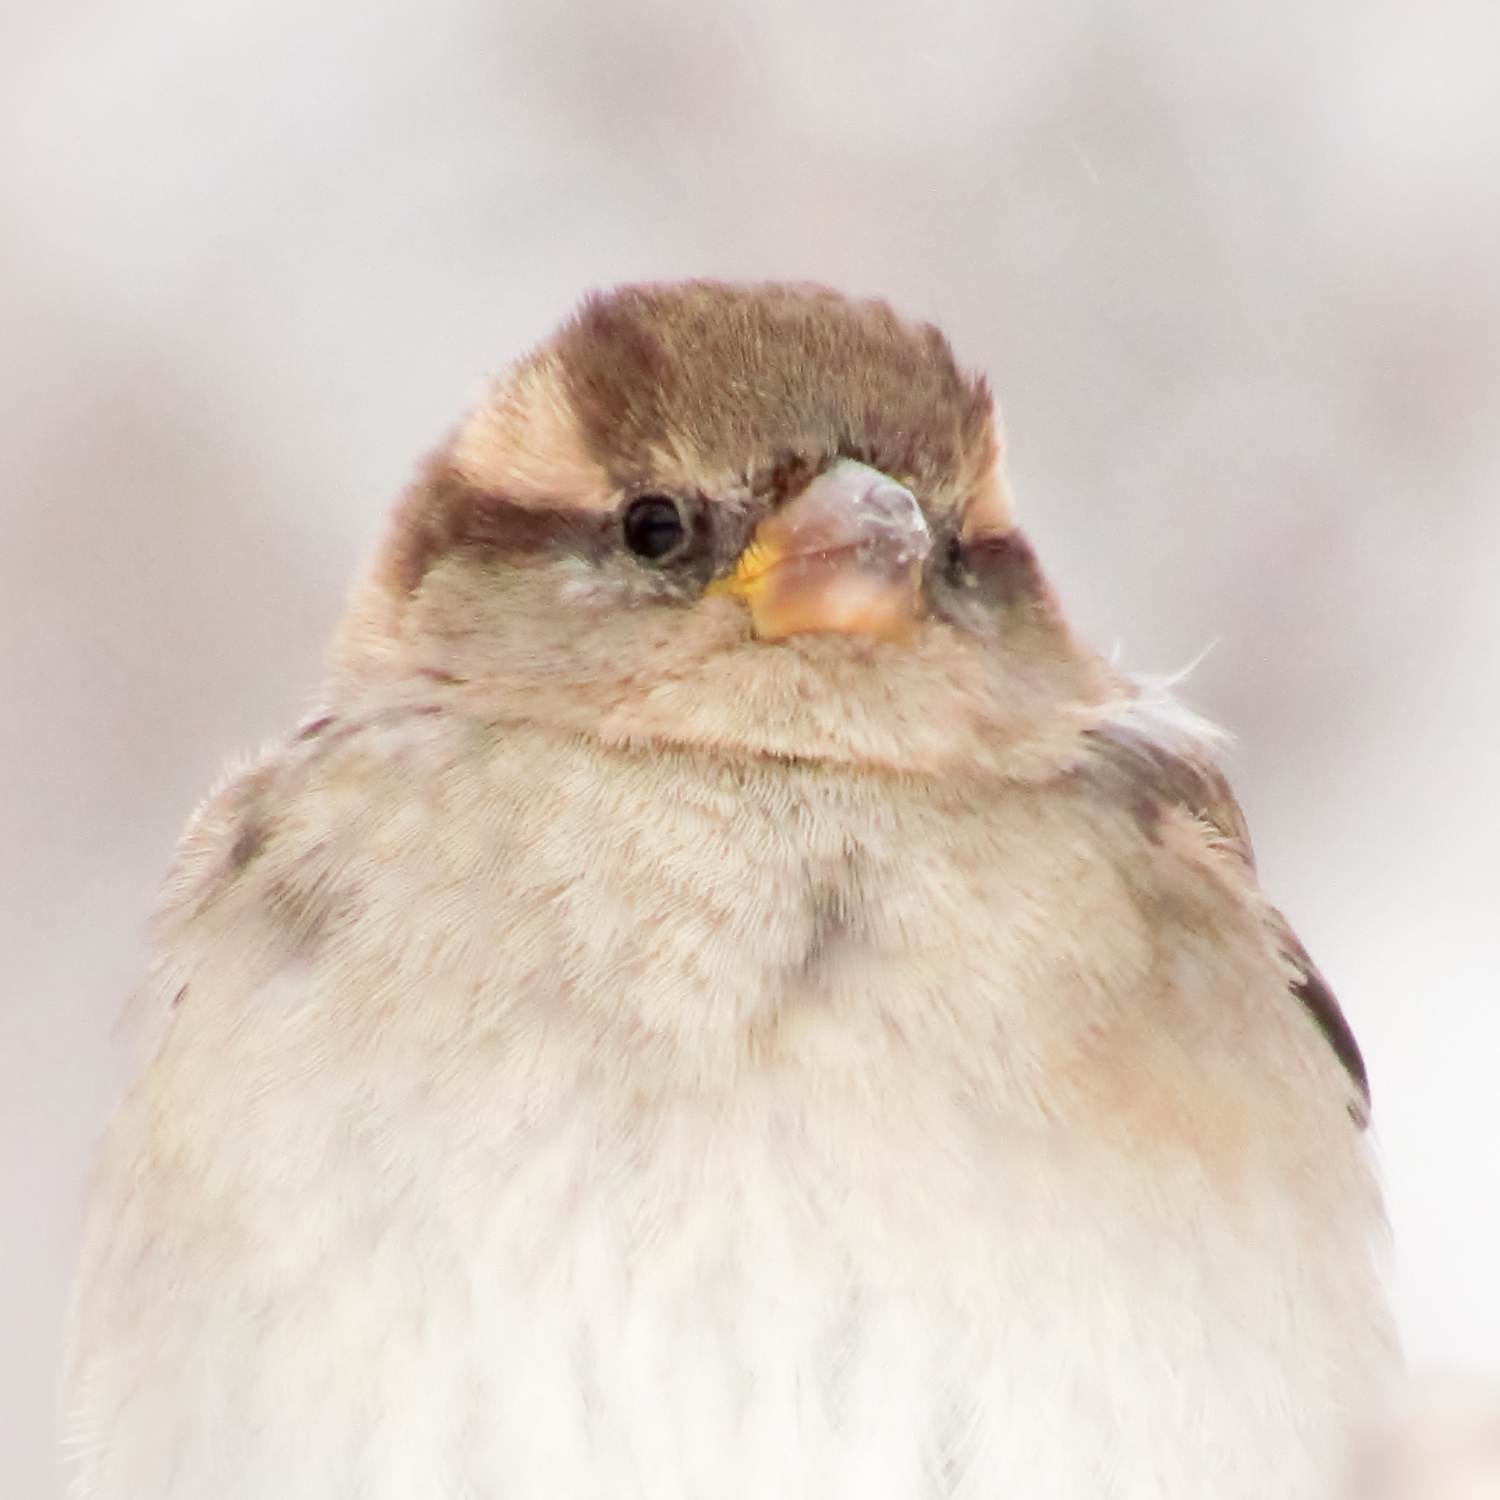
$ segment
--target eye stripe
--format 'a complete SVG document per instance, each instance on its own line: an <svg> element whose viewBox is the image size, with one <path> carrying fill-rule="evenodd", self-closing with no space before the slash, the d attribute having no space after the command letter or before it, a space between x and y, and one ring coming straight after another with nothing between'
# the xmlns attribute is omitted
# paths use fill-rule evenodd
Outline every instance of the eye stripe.
<svg viewBox="0 0 1500 1500"><path fill-rule="evenodd" d="M599 562L618 546L614 514L566 507L546 508L520 504L473 486L449 466L440 465L406 498L400 529L401 546L388 560L394 582L408 595L415 592L428 572L444 557L459 551L485 551L520 562L546 556L575 555Z"/></svg>
<svg viewBox="0 0 1500 1500"><path fill-rule="evenodd" d="M598 561L611 551L612 518L569 508L544 509L520 505L488 495L476 495L473 502L459 518L450 538L450 548L481 550L519 561L546 556L572 555Z"/></svg>

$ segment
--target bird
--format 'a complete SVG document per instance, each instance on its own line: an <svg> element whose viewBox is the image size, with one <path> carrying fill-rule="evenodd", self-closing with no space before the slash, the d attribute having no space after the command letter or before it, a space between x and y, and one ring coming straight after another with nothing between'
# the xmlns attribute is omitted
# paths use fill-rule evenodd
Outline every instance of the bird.
<svg viewBox="0 0 1500 1500"><path fill-rule="evenodd" d="M1362 1430L1400 1365L1382 1274L1387 1239L1360 1051L1328 984L1262 888L1214 732L1159 686L1132 680L1075 636L1015 514L993 396L935 327L818 285L697 281L598 292L494 382L399 498L337 630L317 712L226 778L190 821L153 920L151 958L131 1008L142 1059L103 1141L88 1195L69 1339L66 1430L78 1500L748 1500L816 1494L822 1500L1315 1500L1348 1481Z"/></svg>

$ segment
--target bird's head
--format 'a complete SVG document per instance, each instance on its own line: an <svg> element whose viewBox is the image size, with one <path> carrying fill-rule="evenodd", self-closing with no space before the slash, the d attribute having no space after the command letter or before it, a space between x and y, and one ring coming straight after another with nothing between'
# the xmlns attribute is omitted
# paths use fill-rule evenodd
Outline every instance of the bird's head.
<svg viewBox="0 0 1500 1500"><path fill-rule="evenodd" d="M901 321L883 302L855 302L820 287L701 284L631 287L588 300L578 315L491 389L405 495L341 631L334 685L337 698L438 693L482 716L540 721L615 743L666 745L931 772L955 760L1018 774L1046 760L1121 688L1097 657L1074 642L1011 511L991 399L982 379L962 373L938 330Z"/></svg>

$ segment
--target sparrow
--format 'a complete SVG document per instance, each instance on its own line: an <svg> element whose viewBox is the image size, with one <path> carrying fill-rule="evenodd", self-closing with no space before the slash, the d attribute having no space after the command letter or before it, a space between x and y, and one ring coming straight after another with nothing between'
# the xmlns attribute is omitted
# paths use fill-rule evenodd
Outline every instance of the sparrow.
<svg viewBox="0 0 1500 1500"><path fill-rule="evenodd" d="M1258 885L1247 832L1204 725L1076 640L1013 514L991 395L934 328L815 286L693 283L599 294L488 391L401 499L336 637L321 712L218 788L189 826L159 908L138 1014L144 1062L107 1135L90 1193L72 1326L68 1401L78 1500L926 1500L1310 1500L1335 1494L1398 1358L1380 1273L1384 1228L1360 1053L1328 985Z"/></svg>

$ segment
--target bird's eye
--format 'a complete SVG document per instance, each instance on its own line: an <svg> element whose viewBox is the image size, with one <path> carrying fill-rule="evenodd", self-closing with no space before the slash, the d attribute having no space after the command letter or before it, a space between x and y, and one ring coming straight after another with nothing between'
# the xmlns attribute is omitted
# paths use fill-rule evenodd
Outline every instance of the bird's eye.
<svg viewBox="0 0 1500 1500"><path fill-rule="evenodd" d="M625 543L636 556L649 561L660 561L678 549L689 533L679 503L669 496L655 494L641 496L630 502L623 515L623 532Z"/></svg>

